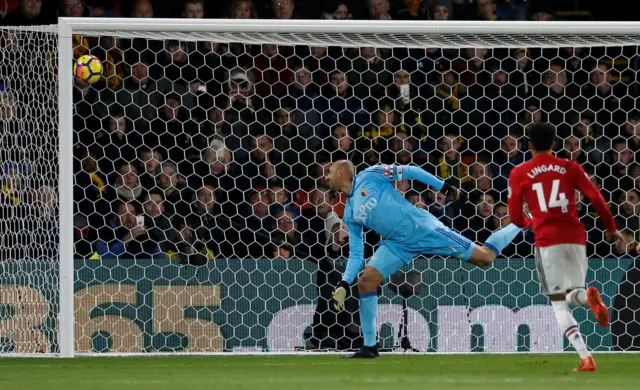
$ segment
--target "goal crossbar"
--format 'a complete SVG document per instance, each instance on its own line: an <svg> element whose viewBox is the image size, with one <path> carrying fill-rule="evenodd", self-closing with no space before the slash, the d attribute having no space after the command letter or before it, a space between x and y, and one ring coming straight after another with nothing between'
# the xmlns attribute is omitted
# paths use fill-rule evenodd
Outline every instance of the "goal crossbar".
<svg viewBox="0 0 640 390"><path fill-rule="evenodd" d="M178 39L186 41L206 40L223 43L238 42L257 44L268 42L276 44L325 45L338 44L344 47L406 47L410 48L433 47L449 48L480 47L565 47L571 45L623 46L639 44L640 40L640 22L579 22L453 21L387 21L383 22L363 20L345 22L337 20L296 20L186 19L79 18L60 18L61 35L72 30L75 34L94 35L114 35L129 38L134 37L159 39Z"/></svg>

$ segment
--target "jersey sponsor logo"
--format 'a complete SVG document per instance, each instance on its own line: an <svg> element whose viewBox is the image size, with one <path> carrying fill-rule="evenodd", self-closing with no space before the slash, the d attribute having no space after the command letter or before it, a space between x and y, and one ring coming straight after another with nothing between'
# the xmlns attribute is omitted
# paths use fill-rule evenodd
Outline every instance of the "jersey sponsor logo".
<svg viewBox="0 0 640 390"><path fill-rule="evenodd" d="M527 172L527 176L532 179L536 177L538 175L542 173L551 172L556 172L561 174L565 174L566 173L566 169L565 168L558 165L550 164L548 165L543 165L534 167L528 174Z"/></svg>
<svg viewBox="0 0 640 390"><path fill-rule="evenodd" d="M377 200L374 198L370 198L366 203L362 204L358 210L355 220L360 223L363 224L371 211L377 206Z"/></svg>

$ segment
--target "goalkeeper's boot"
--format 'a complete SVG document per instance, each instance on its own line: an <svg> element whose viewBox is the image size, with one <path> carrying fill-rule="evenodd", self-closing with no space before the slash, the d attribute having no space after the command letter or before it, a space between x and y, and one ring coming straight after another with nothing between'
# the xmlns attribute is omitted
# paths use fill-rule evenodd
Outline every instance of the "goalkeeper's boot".
<svg viewBox="0 0 640 390"><path fill-rule="evenodd" d="M351 355L347 356L347 358L366 359L377 358L379 357L379 353L377 348L378 347L362 346L360 350Z"/></svg>
<svg viewBox="0 0 640 390"><path fill-rule="evenodd" d="M581 358L581 362L579 366L573 369L574 372L587 372L596 371L596 365L594 359L590 356L582 359Z"/></svg>
<svg viewBox="0 0 640 390"><path fill-rule="evenodd" d="M592 286L587 289L586 293L587 297L587 302L596 320L600 326L604 327L608 326L609 322L609 314L608 310L603 301L597 288Z"/></svg>

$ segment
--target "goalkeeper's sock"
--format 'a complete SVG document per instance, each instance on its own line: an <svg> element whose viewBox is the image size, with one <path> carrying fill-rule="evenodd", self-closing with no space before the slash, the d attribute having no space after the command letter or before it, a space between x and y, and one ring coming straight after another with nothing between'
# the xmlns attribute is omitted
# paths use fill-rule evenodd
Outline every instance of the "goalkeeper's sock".
<svg viewBox="0 0 640 390"><path fill-rule="evenodd" d="M366 293L360 293L360 317L362 332L364 340L364 346L372 347L376 347L376 321L378 298L377 291Z"/></svg>
<svg viewBox="0 0 640 390"><path fill-rule="evenodd" d="M509 224L508 226L497 231L490 235L488 239L485 241L484 245L496 253L497 256L499 256L501 252L523 229L513 224Z"/></svg>
<svg viewBox="0 0 640 390"><path fill-rule="evenodd" d="M571 305L576 306L583 306L587 304L587 297L586 290L582 288L578 288L571 291L566 297L566 302Z"/></svg>
<svg viewBox="0 0 640 390"><path fill-rule="evenodd" d="M563 301L550 301L558 324L560 328L573 347L575 348L581 359L591 356L590 355L583 338L579 330L577 322L570 312L569 307L566 301L562 300Z"/></svg>

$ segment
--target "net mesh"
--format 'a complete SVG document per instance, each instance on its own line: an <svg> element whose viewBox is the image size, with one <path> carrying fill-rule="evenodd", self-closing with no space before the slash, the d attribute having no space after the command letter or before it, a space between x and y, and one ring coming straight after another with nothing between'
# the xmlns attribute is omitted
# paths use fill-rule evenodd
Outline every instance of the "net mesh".
<svg viewBox="0 0 640 390"><path fill-rule="evenodd" d="M640 146L636 36L305 34L240 34L80 31L73 37L75 58L91 53L104 63L103 80L93 85L74 80L74 194L76 351L82 353L295 351L312 349L347 350L361 346L357 297L348 298L345 311L337 315L329 308L330 293L341 276L348 253L348 235L341 223L345 197L329 191L324 174L335 159L350 159L359 170L378 163L414 164L455 183L469 195L469 203L450 203L433 189L403 180L395 186L408 200L474 241L484 242L490 233L507 225L506 187L510 169L528 158L525 129L533 123L547 120L558 127L557 154L580 162L608 200L619 226L632 244L621 252L609 244L588 200L580 197L579 213L588 230L589 284L598 286L613 314L611 328L598 328L586 308L573 308L590 348L598 351L638 349L638 276L633 261L638 229L640 170L635 156ZM481 269L450 259L419 257L383 284L378 319L380 345L387 350L416 349L425 352L558 352L568 349L546 297L541 294L533 258L532 234L518 236L491 268ZM14 53L2 46L4 63L17 60L21 67L1 68L0 79L18 108L11 120L0 123L4 130L20 130L2 150L2 160L34 169L37 180L27 188L56 187L56 89L50 59L55 57L55 36L50 33L22 32L32 44ZM3 300L12 307L23 302L33 311L15 313L2 327L8 351L38 351L30 341L11 334L8 329L47 335L46 351L55 351L55 315L37 317L36 307L56 313L57 252L45 242L56 242L55 227L38 234L44 216L2 213L3 224L24 224L29 240L4 245L12 256L2 264ZM366 232L365 254L368 259L379 244L379 236ZM16 252L24 242L38 253ZM31 198L24 201L30 210L41 204ZM4 40L13 35L2 29Z"/></svg>
<svg viewBox="0 0 640 390"><path fill-rule="evenodd" d="M57 305L58 277L55 271L59 260L58 242L57 188L58 184L57 144L57 83L53 70L57 50L57 35L51 29L42 28L26 30L0 29L0 165L1 185L0 206L0 301L4 309L0 319L0 348L1 352L42 353L51 352L56 349L55 332Z"/></svg>

